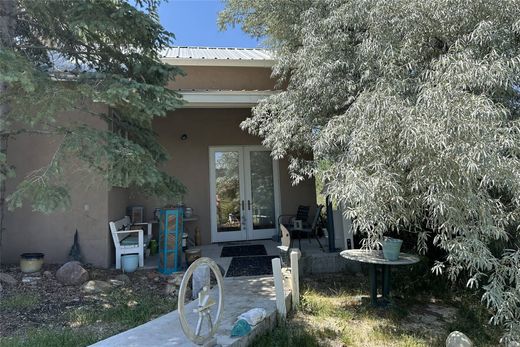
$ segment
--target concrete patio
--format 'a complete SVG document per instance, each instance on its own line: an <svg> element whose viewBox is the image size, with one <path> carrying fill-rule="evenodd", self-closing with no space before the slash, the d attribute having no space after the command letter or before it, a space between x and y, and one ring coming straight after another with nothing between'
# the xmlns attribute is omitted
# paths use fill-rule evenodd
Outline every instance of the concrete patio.
<svg viewBox="0 0 520 347"><path fill-rule="evenodd" d="M258 277L256 278L225 278L224 283L224 309L223 320L217 332L217 342L223 346L246 346L256 335L260 334L273 327L276 322L276 309L273 277ZM194 345L184 334L180 326L178 310L174 311L142 325L99 342L92 346L125 346L130 347L153 346L157 347L168 346L190 346ZM242 338L231 338L230 333L237 316L255 307L264 308L267 312L267 317L262 323L258 324L250 334ZM190 312L197 306L197 301L193 301L186 306L186 312ZM194 328L196 316L192 315L187 318Z"/></svg>
<svg viewBox="0 0 520 347"><path fill-rule="evenodd" d="M216 338L218 343L223 346L247 346L257 336L273 328L277 322L276 299L273 276L252 276L250 277L224 277L224 302L223 321L217 332ZM130 347L145 346L190 346L194 345L185 336L180 326L179 315L176 310L149 322L94 344L93 346L126 346ZM339 252L330 253L326 252L327 241L326 237L319 240L324 247L325 251L320 248L316 240L301 240L301 249L300 270L303 275L318 273L350 271L355 272L360 270L355 263L349 262L339 256ZM271 240L230 242L199 246L202 256L211 258L227 272L233 257L221 257L222 247L227 246L264 245L268 256L279 255L278 243ZM230 338L230 332L239 315L255 307L266 309L267 315L266 319L252 329L252 333L240 338ZM284 280L286 304L290 307L291 303L289 272L284 272L286 279ZM158 259L156 255L145 259L145 269L156 269ZM186 305L186 312L191 312L197 305L196 300ZM196 320L196 316L192 315L187 318L194 327ZM298 240L292 246L299 246ZM211 292L216 296L214 287Z"/></svg>
<svg viewBox="0 0 520 347"><path fill-rule="evenodd" d="M320 249L319 245L315 239L301 239L301 247L302 257L300 261L300 267L303 275L322 273L330 273L347 271L354 272L359 272L359 265L354 262L347 261L339 255L339 251L331 253L329 253L327 248L328 240L324 237L319 240L323 246L324 250ZM232 246L255 245L261 244L265 246L267 255L280 255L277 246L281 244L270 240L257 240L255 241L243 241L220 243L198 246L195 248L200 248L202 256L211 258L227 272L232 259L232 257L220 257L223 246ZM145 258L145 265L144 269L156 269L158 262L158 256ZM299 243L296 239L292 247L298 247Z"/></svg>
<svg viewBox="0 0 520 347"><path fill-rule="evenodd" d="M243 347L248 346L255 337L273 328L277 322L276 299L273 277L269 276L261 277L246 277L224 278L224 301L223 320L216 334L217 343L223 346ZM134 328L96 343L91 346L115 347L124 346L131 347L152 346L156 347L177 346L195 346L185 335L180 325L179 314L176 310L156 319ZM265 319L253 328L251 332L246 336L234 338L230 337L232 328L238 316L253 308L264 308L267 314ZM289 287L290 282L288 278L284 279L285 290L285 299L288 309L291 304L291 293ZM197 306L196 300L186 305L186 312L192 312ZM196 314L190 314L187 318L193 328L197 319ZM212 296L217 297L216 288L212 288ZM212 317L216 316L216 308L212 311Z"/></svg>

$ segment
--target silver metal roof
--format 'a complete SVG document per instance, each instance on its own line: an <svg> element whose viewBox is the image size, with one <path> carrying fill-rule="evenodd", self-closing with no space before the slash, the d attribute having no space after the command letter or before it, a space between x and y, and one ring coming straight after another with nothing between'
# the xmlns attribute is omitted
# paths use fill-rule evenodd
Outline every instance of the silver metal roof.
<svg viewBox="0 0 520 347"><path fill-rule="evenodd" d="M256 48L234 48L212 47L191 47L180 46L176 47L172 47L163 51L160 58L166 63L181 66L217 66L258 67L271 68L275 63L275 59L273 55L269 50Z"/></svg>
<svg viewBox="0 0 520 347"><path fill-rule="evenodd" d="M249 48L231 48L209 47L180 47L173 47L168 49L163 52L163 58L191 59L238 60L274 60L274 58L269 51L265 49Z"/></svg>

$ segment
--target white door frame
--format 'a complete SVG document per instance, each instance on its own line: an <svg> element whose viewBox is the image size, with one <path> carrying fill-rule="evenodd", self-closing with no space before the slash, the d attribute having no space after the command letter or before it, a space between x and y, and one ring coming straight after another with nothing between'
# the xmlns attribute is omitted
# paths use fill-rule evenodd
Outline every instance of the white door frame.
<svg viewBox="0 0 520 347"><path fill-rule="evenodd" d="M253 216L252 209L246 208L247 220L246 218L247 226L247 240L262 239L269 239L278 232L277 220L276 220L280 213L280 201L279 166L278 160L272 160L273 172L274 203L275 211L274 221L275 227L271 229L266 229L254 230L252 220ZM244 172L245 176L245 198L247 201L246 206L250 201L252 204L251 176L250 153L254 151L262 151L269 152L264 146L243 146L244 150L244 162L245 168Z"/></svg>
<svg viewBox="0 0 520 347"><path fill-rule="evenodd" d="M244 163L243 150L241 146L221 146L217 147L209 147L210 171L210 208L211 238L212 242L223 242L241 240L247 240L247 233L245 221L245 213L242 204L240 208L241 214L241 230L237 231L217 232L217 217L216 194L215 156L215 152L236 151L239 155L239 188L240 200L241 202L245 200L244 191L245 191L244 180L241 178L244 177Z"/></svg>
<svg viewBox="0 0 520 347"><path fill-rule="evenodd" d="M264 146L256 146L245 145L241 146L209 146L209 158L210 200L209 198L210 208L211 242L222 242L270 238L278 232L278 228L277 221L275 221L275 229L257 230L253 230L252 225L252 211L245 206L248 198L251 202L250 174L250 163L245 161L251 151L268 151ZM240 200L244 202L244 210L241 203L241 231L217 232L217 223L216 188L215 163L215 152L222 151L239 151ZM279 160L273 160L273 178L274 188L275 220L280 213L281 201L279 169Z"/></svg>

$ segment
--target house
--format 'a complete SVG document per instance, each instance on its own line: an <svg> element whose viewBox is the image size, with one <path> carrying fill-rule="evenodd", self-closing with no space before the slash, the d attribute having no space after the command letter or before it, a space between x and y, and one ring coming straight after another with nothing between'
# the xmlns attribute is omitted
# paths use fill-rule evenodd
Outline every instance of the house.
<svg viewBox="0 0 520 347"><path fill-rule="evenodd" d="M183 108L176 110L164 118L155 119L153 125L160 142L172 157L163 167L166 172L178 178L188 189L183 201L186 206L192 207L198 218L190 228L190 232L199 227L202 244L230 241L268 239L276 233L276 217L281 214L294 213L300 204L313 206L317 201L314 180L307 180L294 187L289 177L287 160L273 161L268 151L261 146L261 139L241 130L240 123L250 116L252 107L262 98L276 92L275 82L270 76L274 60L268 51L259 49L189 47L175 47L166 51L163 58L166 63L177 65L187 73L168 85L182 94L186 102ZM69 210L48 215L34 212L27 205L6 214L6 229L3 235L2 263L17 263L20 254L26 252L43 252L47 263L61 263L66 261L75 230L79 231L80 244L85 262L106 268L113 265L114 250L107 222L124 217L127 205L145 205L145 220L152 220L154 209L163 205L153 198L144 196L141 192L110 186L84 171L71 167L66 179L71 193L71 206ZM7 182L8 194L20 179L31 171L48 164L59 143L59 139L51 139L37 135L21 135L9 144L8 157L17 170L18 177ZM80 118L85 116L78 112L63 117ZM91 120L93 126L106 127L105 123Z"/></svg>

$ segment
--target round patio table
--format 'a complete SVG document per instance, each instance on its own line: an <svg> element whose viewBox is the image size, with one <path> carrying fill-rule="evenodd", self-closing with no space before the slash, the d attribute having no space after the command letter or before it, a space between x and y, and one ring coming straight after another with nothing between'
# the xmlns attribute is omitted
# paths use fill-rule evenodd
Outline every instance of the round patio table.
<svg viewBox="0 0 520 347"><path fill-rule="evenodd" d="M401 253L398 260L393 261L385 259L381 250L368 250L352 249L342 251L340 254L343 258L367 264L369 265L370 289L371 304L374 306L385 305L389 303L389 297L391 284L390 275L390 266L411 265L419 262L419 258L413 254ZM379 304L377 297L377 267L382 266L382 290L383 302Z"/></svg>

